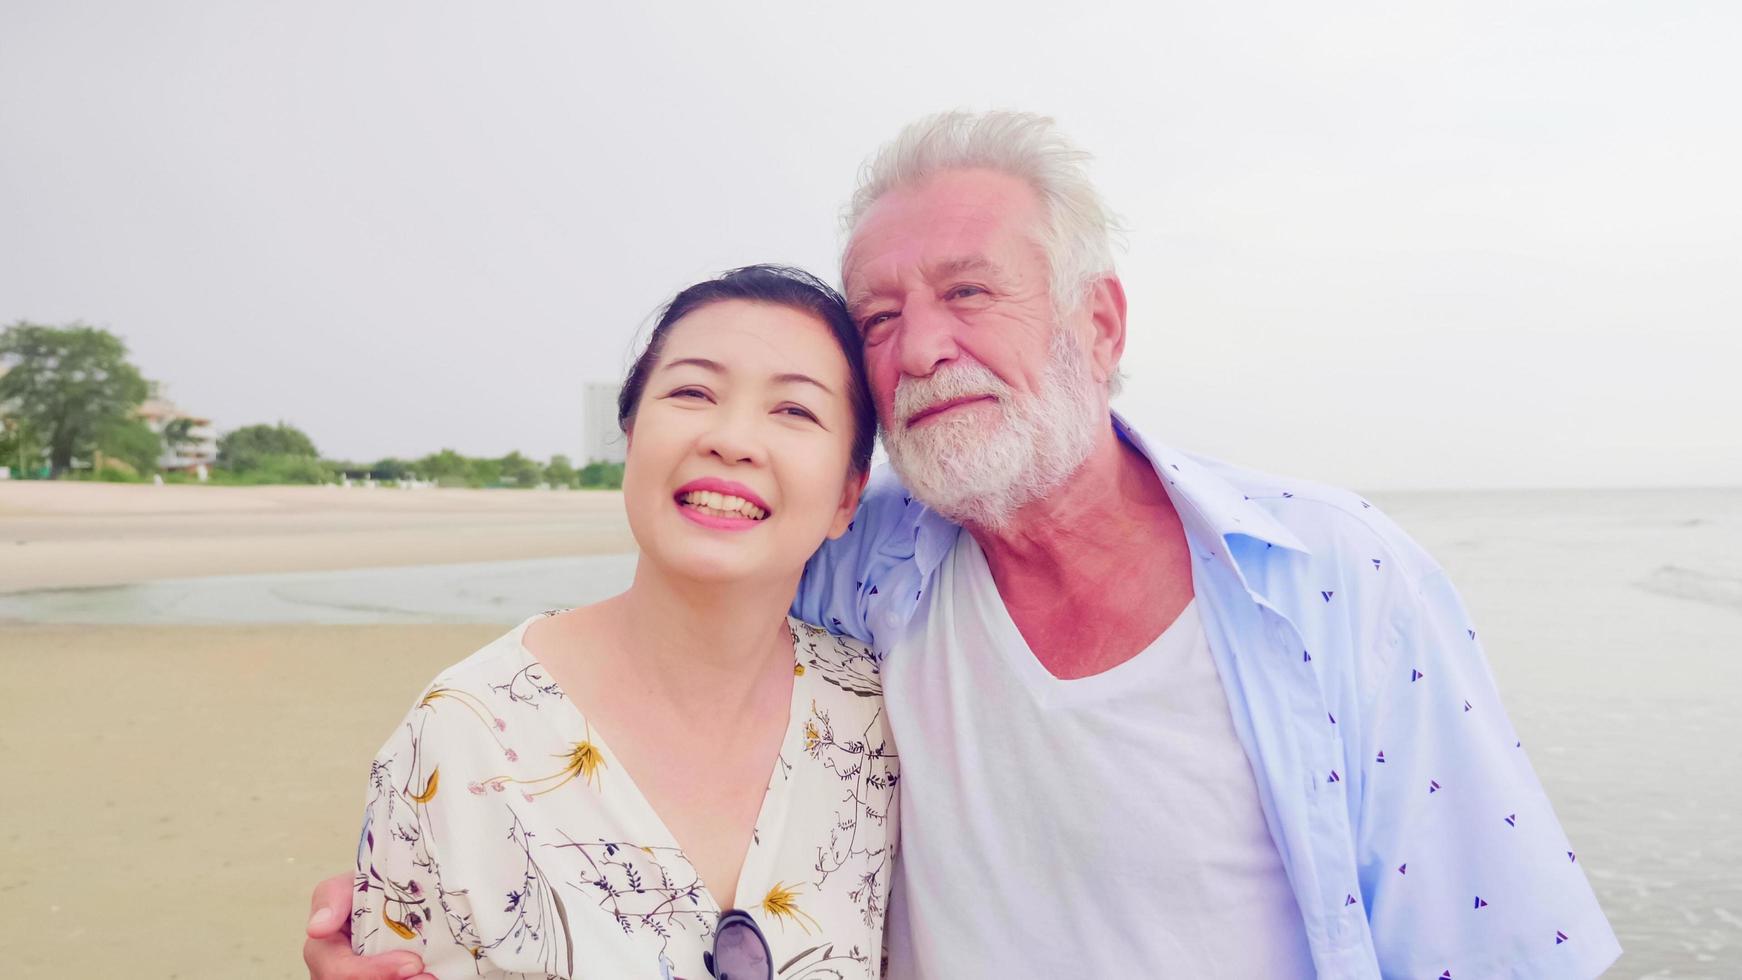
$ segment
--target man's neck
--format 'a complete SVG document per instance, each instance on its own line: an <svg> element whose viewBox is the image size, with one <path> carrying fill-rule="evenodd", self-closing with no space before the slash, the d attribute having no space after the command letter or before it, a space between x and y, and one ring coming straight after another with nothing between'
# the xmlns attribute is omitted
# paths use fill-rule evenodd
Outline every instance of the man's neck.
<svg viewBox="0 0 1742 980"><path fill-rule="evenodd" d="M1160 635L1192 598L1189 551L1181 522L1152 464L1137 450L1123 442L1109 424L1083 466L1047 498L1024 506L1008 526L995 530L971 525L967 528L982 549L1003 602L1037 658L1059 677L1075 677L1098 673L1134 656Z"/></svg>

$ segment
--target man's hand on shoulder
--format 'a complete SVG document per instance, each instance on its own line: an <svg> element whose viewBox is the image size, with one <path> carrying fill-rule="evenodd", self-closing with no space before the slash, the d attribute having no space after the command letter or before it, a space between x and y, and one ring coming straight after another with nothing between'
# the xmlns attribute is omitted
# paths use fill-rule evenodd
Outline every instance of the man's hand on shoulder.
<svg viewBox="0 0 1742 980"><path fill-rule="evenodd" d="M361 956L353 952L350 943L350 926L352 875L344 874L324 880L317 885L311 897L311 916L307 925L303 954L311 980L437 980L434 976L423 972L422 960L413 953L399 951L373 956Z"/></svg>

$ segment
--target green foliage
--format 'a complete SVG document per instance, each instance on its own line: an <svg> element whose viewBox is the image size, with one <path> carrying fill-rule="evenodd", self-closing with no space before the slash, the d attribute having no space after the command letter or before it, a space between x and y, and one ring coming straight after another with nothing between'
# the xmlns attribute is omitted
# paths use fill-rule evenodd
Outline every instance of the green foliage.
<svg viewBox="0 0 1742 980"><path fill-rule="evenodd" d="M543 481L544 467L516 451L512 451L497 461L499 468L499 482L504 485L525 488L535 487Z"/></svg>
<svg viewBox="0 0 1742 980"><path fill-rule="evenodd" d="M33 438L28 426L15 418L0 418L0 466L10 467L11 479L25 479L34 477L41 464L44 447Z"/></svg>
<svg viewBox="0 0 1742 980"><path fill-rule="evenodd" d="M165 426L161 435L162 443L170 452L179 454L180 450L193 444L197 441L191 432L195 424L193 419L184 417L170 420Z"/></svg>
<svg viewBox="0 0 1742 980"><path fill-rule="evenodd" d="M587 464L579 471L579 485L584 488L605 489L621 489L625 464L596 461Z"/></svg>
<svg viewBox="0 0 1742 980"><path fill-rule="evenodd" d="M282 422L272 426L262 424L247 426L223 435L218 441L218 464L237 473L263 468L269 459L280 457L318 459L318 452L309 437L296 428Z"/></svg>
<svg viewBox="0 0 1742 980"><path fill-rule="evenodd" d="M292 455L271 455L258 458L255 464L246 474L252 482L280 484L318 484L335 482L338 476L331 465L312 456Z"/></svg>
<svg viewBox="0 0 1742 980"><path fill-rule="evenodd" d="M389 457L379 461L368 468L368 474L378 480L389 481L397 481L405 479L414 474L414 464L403 460Z"/></svg>
<svg viewBox="0 0 1742 980"><path fill-rule="evenodd" d="M210 471L208 482L213 485L244 486L286 484L305 484L309 485L338 482L338 474L331 463L306 456L273 455L255 458L249 469L241 471L219 468ZM181 474L166 476L166 482L190 482L191 478Z"/></svg>
<svg viewBox="0 0 1742 980"><path fill-rule="evenodd" d="M76 479L98 482L125 483L139 483L144 482L148 479L135 470L117 465L103 465L95 471L78 475Z"/></svg>
<svg viewBox="0 0 1742 980"><path fill-rule="evenodd" d="M469 459L465 485L473 487L492 487L500 485L502 474L502 464L500 459Z"/></svg>
<svg viewBox="0 0 1742 980"><path fill-rule="evenodd" d="M48 450L51 470L58 474L68 469L74 457L91 451L107 427L126 422L149 393L148 383L128 360L125 343L109 331L79 323L56 327L20 321L0 331L0 361L11 369L0 377L0 403L5 415L24 422Z"/></svg>
<svg viewBox="0 0 1742 980"><path fill-rule="evenodd" d="M112 422L104 426L98 435L96 447L104 455L125 462L135 473L146 474L155 470L164 448L163 439L142 420L131 418L118 422Z"/></svg>
<svg viewBox="0 0 1742 980"><path fill-rule="evenodd" d="M553 486L566 487L573 487L577 485L578 474L568 457L564 455L558 454L552 456L544 471L545 480Z"/></svg>
<svg viewBox="0 0 1742 980"><path fill-rule="evenodd" d="M470 460L451 449L444 449L436 453L428 455L412 463L412 471L421 478L432 480L443 486L469 486L468 479L470 468Z"/></svg>

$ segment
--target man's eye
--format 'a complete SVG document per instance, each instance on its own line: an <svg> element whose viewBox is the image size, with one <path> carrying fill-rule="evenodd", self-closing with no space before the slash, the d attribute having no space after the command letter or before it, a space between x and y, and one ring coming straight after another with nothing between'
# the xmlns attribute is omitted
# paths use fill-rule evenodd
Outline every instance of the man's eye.
<svg viewBox="0 0 1742 980"><path fill-rule="evenodd" d="M985 291L978 286L964 285L955 287L949 291L946 298L965 298L976 295L983 294Z"/></svg>
<svg viewBox="0 0 1742 980"><path fill-rule="evenodd" d="M890 312L882 312L868 315L862 322L862 331L868 331L884 323L893 318L895 314Z"/></svg>

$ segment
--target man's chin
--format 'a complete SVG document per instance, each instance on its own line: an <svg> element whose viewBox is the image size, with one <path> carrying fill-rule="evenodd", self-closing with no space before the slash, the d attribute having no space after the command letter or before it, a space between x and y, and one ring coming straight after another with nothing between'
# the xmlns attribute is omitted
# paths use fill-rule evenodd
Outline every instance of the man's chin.
<svg viewBox="0 0 1742 980"><path fill-rule="evenodd" d="M960 523L967 522L983 523L986 516L981 513L983 504L1009 495L1009 481L999 481L999 486L988 486L987 467L967 458L960 452L921 455L890 452L890 463L903 485L913 497L940 514Z"/></svg>

